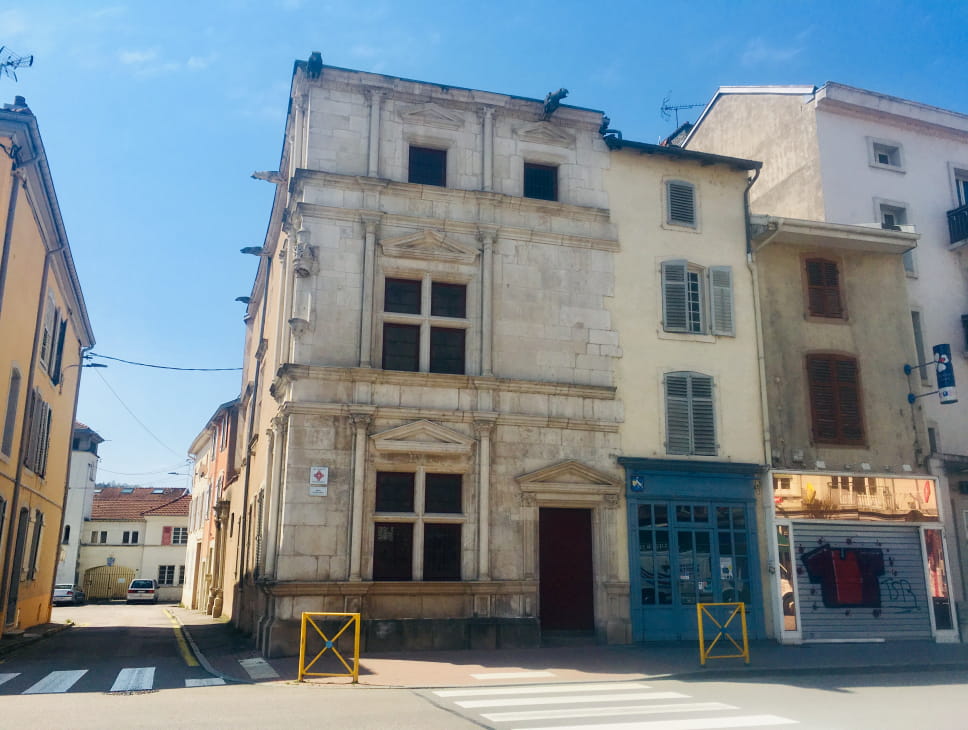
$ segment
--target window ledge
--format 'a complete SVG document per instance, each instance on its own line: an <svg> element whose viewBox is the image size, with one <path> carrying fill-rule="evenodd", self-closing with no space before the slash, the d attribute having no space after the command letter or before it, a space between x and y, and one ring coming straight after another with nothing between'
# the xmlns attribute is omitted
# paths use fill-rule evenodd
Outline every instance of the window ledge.
<svg viewBox="0 0 968 730"><path fill-rule="evenodd" d="M715 343L718 336L707 334L695 334L672 332L668 332L660 328L656 331L659 339L688 342L711 343Z"/></svg>
<svg viewBox="0 0 968 730"><path fill-rule="evenodd" d="M904 174L906 171L903 167L891 165L889 165L871 161L869 164L870 167L878 169L887 170L893 172Z"/></svg>

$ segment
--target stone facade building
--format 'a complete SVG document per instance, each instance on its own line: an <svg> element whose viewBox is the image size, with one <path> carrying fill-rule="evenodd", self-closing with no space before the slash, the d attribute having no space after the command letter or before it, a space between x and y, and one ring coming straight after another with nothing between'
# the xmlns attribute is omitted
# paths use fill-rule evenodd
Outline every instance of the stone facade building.
<svg viewBox="0 0 968 730"><path fill-rule="evenodd" d="M239 563L226 577L225 608L269 655L295 651L302 611L361 611L369 649L536 645L541 630L575 630L618 643L629 639L628 574L621 470L616 463L623 410L616 396L615 364L621 350L611 311L618 240L608 213L604 177L610 161L599 112L532 100L322 66L317 58L296 65L280 171L258 175L279 186L249 308L242 407L244 455L241 478L226 491L229 558Z"/></svg>

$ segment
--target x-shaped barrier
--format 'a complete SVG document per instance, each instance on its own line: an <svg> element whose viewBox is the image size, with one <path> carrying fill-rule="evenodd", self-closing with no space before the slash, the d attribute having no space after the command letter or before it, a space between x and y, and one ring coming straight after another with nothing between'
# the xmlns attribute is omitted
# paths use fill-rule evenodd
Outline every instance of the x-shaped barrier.
<svg viewBox="0 0 968 730"><path fill-rule="evenodd" d="M298 682L307 676L322 677L352 677L353 683L358 683L359 670L360 638L360 613L325 612L302 612ZM331 651L347 671L343 673L321 672L310 672L311 668L327 651ZM352 668L336 646L336 642L352 625L354 629ZM307 631L308 626L312 627L324 643L323 647L307 665L306 661ZM336 633L330 639L315 620L322 617L329 618L339 617L348 619Z"/></svg>
<svg viewBox="0 0 968 730"><path fill-rule="evenodd" d="M699 635L701 665L705 666L707 658L743 658L746 664L750 664L748 637L744 602L736 603L697 603L697 615ZM728 641L740 653L734 654L711 654L722 638ZM742 635L742 646L733 635L730 628L732 623L738 616ZM712 625L717 633L707 647L705 639L705 630L706 618ZM710 611L711 607L720 611Z"/></svg>

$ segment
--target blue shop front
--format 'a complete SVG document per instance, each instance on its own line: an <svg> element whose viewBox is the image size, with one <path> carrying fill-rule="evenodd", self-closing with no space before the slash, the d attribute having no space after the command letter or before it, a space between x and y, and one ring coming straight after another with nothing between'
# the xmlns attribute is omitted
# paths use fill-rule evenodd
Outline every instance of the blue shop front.
<svg viewBox="0 0 968 730"><path fill-rule="evenodd" d="M763 590L760 579L757 533L756 487L763 468L755 464L654 459L622 457L618 462L625 468L628 511L632 638L636 641L697 640L698 634L696 603L745 602L750 639L764 637Z"/></svg>

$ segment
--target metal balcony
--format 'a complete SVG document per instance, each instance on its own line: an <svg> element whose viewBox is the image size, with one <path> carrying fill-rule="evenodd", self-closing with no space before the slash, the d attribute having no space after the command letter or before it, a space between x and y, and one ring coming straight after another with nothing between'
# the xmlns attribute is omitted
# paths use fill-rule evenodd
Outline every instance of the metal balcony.
<svg viewBox="0 0 968 730"><path fill-rule="evenodd" d="M968 204L947 212L947 215L951 245L968 243Z"/></svg>

